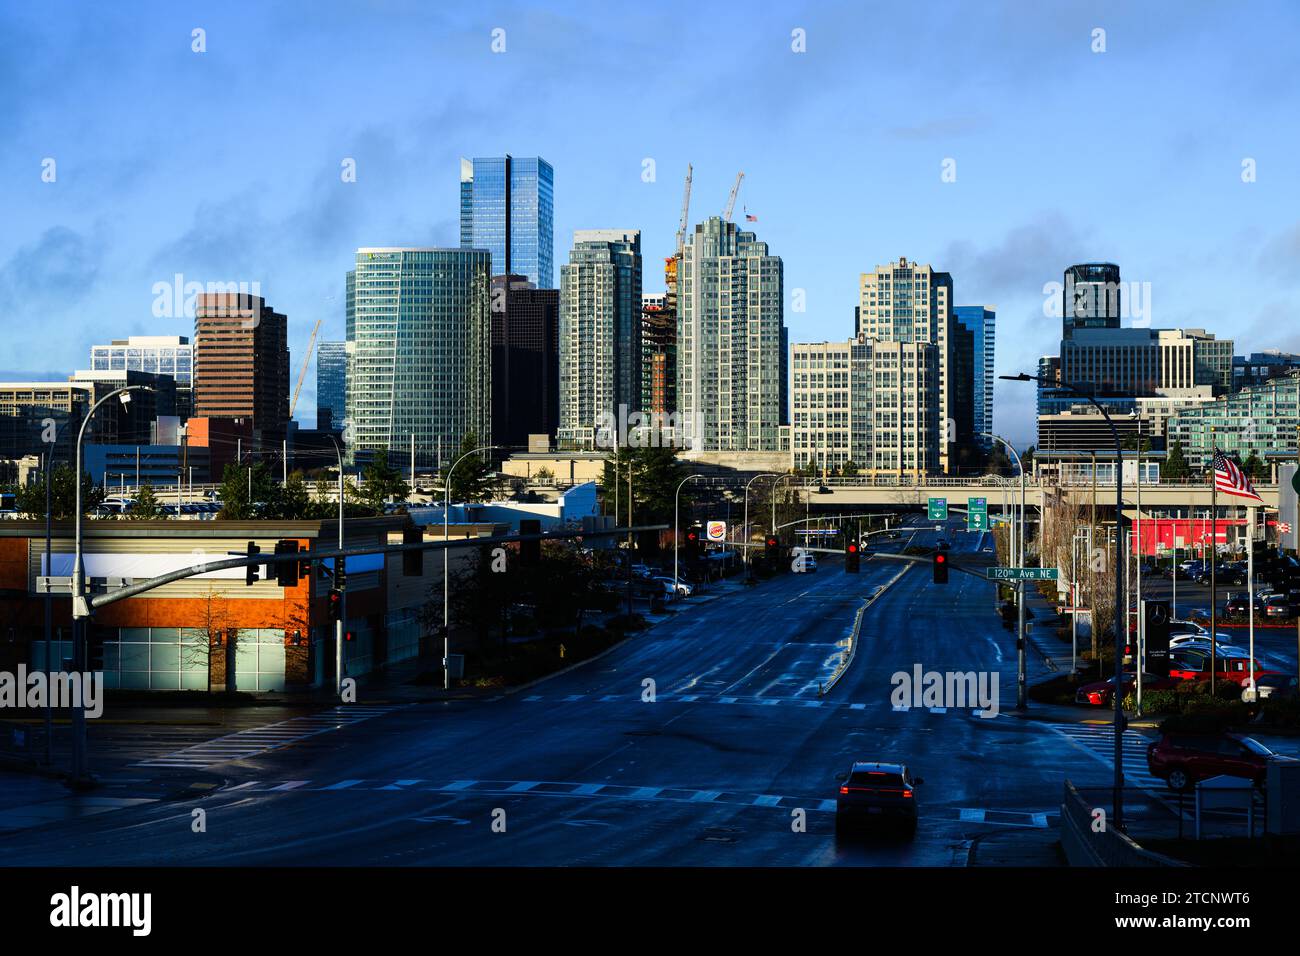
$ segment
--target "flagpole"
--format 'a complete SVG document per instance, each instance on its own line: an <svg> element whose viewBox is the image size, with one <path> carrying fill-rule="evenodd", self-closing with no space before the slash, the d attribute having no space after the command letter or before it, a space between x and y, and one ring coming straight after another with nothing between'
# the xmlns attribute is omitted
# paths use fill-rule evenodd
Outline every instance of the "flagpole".
<svg viewBox="0 0 1300 956"><path fill-rule="evenodd" d="M1211 599L1211 627L1210 631L1211 657L1210 693L1213 700L1215 690L1215 676L1217 669L1217 598L1216 581L1217 547L1217 468L1216 461L1218 453L1217 444L1213 437L1215 428L1211 425L1212 447L1212 455L1210 477L1212 499L1211 510L1210 573Z"/></svg>
<svg viewBox="0 0 1300 956"><path fill-rule="evenodd" d="M1249 613L1249 642L1250 670L1248 679L1250 683L1252 703L1257 699L1257 694L1255 676L1255 661L1254 650L1255 628L1254 577L1253 559L1256 509L1254 505L1247 506L1248 524L1247 546L1248 550L1248 591Z"/></svg>

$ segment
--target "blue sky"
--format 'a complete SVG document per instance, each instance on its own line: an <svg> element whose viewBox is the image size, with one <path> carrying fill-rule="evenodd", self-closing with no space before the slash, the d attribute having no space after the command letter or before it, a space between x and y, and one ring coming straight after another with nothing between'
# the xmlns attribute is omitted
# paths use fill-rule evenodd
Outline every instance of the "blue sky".
<svg viewBox="0 0 1300 956"><path fill-rule="evenodd" d="M540 154L555 166L557 276L576 228L641 228L649 291L661 287L661 258L672 251L686 163L695 165L692 221L720 212L737 170L746 172L739 203L760 218L755 230L785 262L787 295L805 289L806 312L786 311L792 342L848 338L860 271L903 255L953 273L957 304L993 304L999 312L998 372L1027 370L1059 344L1059 321L1044 315L1042 289L1074 261L1117 261L1126 281L1149 283L1152 325L1203 328L1237 339L1237 352L1273 347L1300 351L1295 299L1300 277L1300 114L1295 55L1300 6L1293 3L852 3L848 4L327 2L306 3L3 4L0 17L0 323L0 377L59 376L87 365L89 344L131 334L190 334L186 320L153 318L154 284L182 273L188 281L257 281L270 304L289 315L294 377L316 318L326 339L343 337L343 276L358 245L457 245L459 156ZM1000 382L994 425L1018 443L1033 438L1031 388ZM308 377L297 417L312 421L314 368ZM343 159L356 159L357 183L340 181ZM191 51L193 29L206 30L206 53ZM493 29L505 29L506 52L491 52ZM956 182L941 181L943 160L956 160ZM794 29L806 31L806 53L791 51ZM1257 181L1242 182L1242 161L1254 159ZM1105 29L1105 53L1092 52L1094 29ZM42 182L44 159L55 159L56 181ZM655 160L656 181L642 181L644 159Z"/></svg>

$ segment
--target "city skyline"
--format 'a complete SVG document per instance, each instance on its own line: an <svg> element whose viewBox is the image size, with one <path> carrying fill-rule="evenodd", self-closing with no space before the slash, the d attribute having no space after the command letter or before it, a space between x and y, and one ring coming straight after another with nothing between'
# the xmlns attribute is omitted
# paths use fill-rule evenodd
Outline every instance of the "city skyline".
<svg viewBox="0 0 1300 956"><path fill-rule="evenodd" d="M95 336L84 329L88 311L115 336L192 333L192 324L153 317L154 285L178 274L201 281L255 281L290 321L289 342L296 365L317 318L325 339L342 339L344 273L351 252L364 245L457 246L459 158L478 155L544 156L555 168L555 234L617 222L642 230L647 262L672 252L686 163L696 164L691 226L720 210L737 170L745 171L735 218L750 214L786 263L786 319L791 341L840 341L850 329L858 274L902 254L953 274L956 303L988 304L999 312L998 373L1029 370L1054 349L1060 321L1044 316L1045 287L1071 262L1115 261L1129 282L1150 283L1154 328L1202 327L1239 342L1239 352L1300 348L1283 321L1297 259L1295 132L1270 117L1285 114L1285 51L1274 39L1296 23L1297 11L1278 5L1272 18L1238 19L1213 32L1201 21L1115 7L1068 7L1065 15L1012 4L993 18L954 6L948 19L890 10L895 25L945 54L921 70L873 36L870 10L760 11L726 26L716 13L694 10L680 47L663 44L666 17L631 11L507 15L506 52L492 53L491 23L459 11L404 8L401 19L368 18L341 7L321 8L328 29L304 26L302 45L277 46L273 71L260 81L246 67L272 56L261 36L276 36L287 14L242 7L195 17L164 10L137 25L127 14L97 10L93 44L76 55L43 15L5 12L4 47L42 50L45 57L5 56L16 96L0 109L14 133L0 170L8 183L12 226L0 240L0 304L14 323L44 322L56 333L37 343L5 343L0 378L42 378L76 368ZM557 49L621 64L660 47L674 51L655 61L663 81L635 94L624 112L591 131L569 107L582 81L552 66ZM696 96L686 66L706 49L719 58L716 70L760 67L762 102L719 113ZM104 128L102 98L130 99L145 89L133 60L174 63L175 88L154 92L157 112ZM408 98L391 107L325 79L318 70L367 71L371 83L414 74L428 104L412 117ZM997 426L1020 445L1033 441L1033 397L999 382ZM841 69L863 41L893 79L923 96L893 104L865 77ZM545 78L532 110L515 111L505 138L488 103L528 75ZM1126 106L1108 113L1104 138L1064 110L1084 94ZM1206 128L1202 118L1227 110L1239 119L1227 144ZM344 36L366 39L393 51L382 64L341 44ZM327 106L309 106L298 99L318 76L331 92ZM688 105L667 125L642 118L674 98ZM34 90L60 107L57 130L35 109ZM1212 266L1225 280L1212 286L1188 281L1188 271ZM1033 63L1050 64L1035 85L1012 80ZM1093 52L1090 31L1100 22L1107 30L1106 52ZM213 133L212 116L237 120L238 134ZM192 51L191 30L205 29L206 51ZM163 149L163 142L204 143L202 150ZM311 375L298 416L315 405ZM792 50L795 29L805 31L806 53ZM467 88L455 75L472 67L477 85ZM55 181L42 181L45 159L54 159ZM356 182L340 178L347 160L355 162ZM954 160L955 181L943 182L945 160ZM1248 159L1258 180L1242 182Z"/></svg>

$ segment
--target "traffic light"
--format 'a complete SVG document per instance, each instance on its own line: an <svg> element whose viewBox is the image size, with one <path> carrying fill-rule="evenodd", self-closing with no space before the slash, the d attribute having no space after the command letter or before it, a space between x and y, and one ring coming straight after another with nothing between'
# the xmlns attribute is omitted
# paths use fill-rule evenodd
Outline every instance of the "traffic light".
<svg viewBox="0 0 1300 956"><path fill-rule="evenodd" d="M424 552L420 550L407 550L402 552L402 575L408 577L417 577L423 575L423 562ZM409 545L421 543L423 539L423 532L421 528L413 526L403 529L403 544Z"/></svg>
<svg viewBox="0 0 1300 956"><path fill-rule="evenodd" d="M250 586L259 580L259 564L250 564L246 566L246 585ZM247 558L253 558L260 553L260 547L251 541L247 543L246 554Z"/></svg>
<svg viewBox="0 0 1300 956"><path fill-rule="evenodd" d="M293 587L298 583L300 572L300 561L283 561L273 564L277 583L281 587ZM275 545L274 552L276 556L294 555L300 551L298 542L290 540L280 540ZM270 574L268 569L268 580Z"/></svg>
<svg viewBox="0 0 1300 956"><path fill-rule="evenodd" d="M341 592L346 589L346 575L345 558L340 555L335 561L333 576L333 587Z"/></svg>
<svg viewBox="0 0 1300 956"><path fill-rule="evenodd" d="M701 543L699 527L692 527L687 530L685 537L685 549L688 560L696 560L700 555L700 549Z"/></svg>
<svg viewBox="0 0 1300 956"><path fill-rule="evenodd" d="M860 573L860 547L857 542L849 541L845 547L845 569L846 573Z"/></svg>
<svg viewBox="0 0 1300 956"><path fill-rule="evenodd" d="M768 535L765 539L765 558L769 567L774 567L779 563L780 557L780 548L779 539L774 535Z"/></svg>
<svg viewBox="0 0 1300 956"><path fill-rule="evenodd" d="M541 559L541 540L521 541L519 547L519 561L522 566L533 566L539 564ZM541 522L537 519L521 519L519 523L519 535L532 535L541 533Z"/></svg>
<svg viewBox="0 0 1300 956"><path fill-rule="evenodd" d="M933 556L933 583L938 584L948 584L949 569L946 552L936 552Z"/></svg>
<svg viewBox="0 0 1300 956"><path fill-rule="evenodd" d="M342 591L337 588L332 588L328 594L328 618L332 624L342 620Z"/></svg>

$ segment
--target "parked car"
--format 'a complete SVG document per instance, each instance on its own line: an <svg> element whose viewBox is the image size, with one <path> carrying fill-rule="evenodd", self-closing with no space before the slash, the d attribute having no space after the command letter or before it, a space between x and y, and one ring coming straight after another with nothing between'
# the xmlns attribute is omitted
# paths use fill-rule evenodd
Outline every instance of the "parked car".
<svg viewBox="0 0 1300 956"><path fill-rule="evenodd" d="M1184 649L1180 651L1171 651L1169 677L1176 680L1209 680L1211 664L1208 650ZM1214 663L1216 680L1228 680L1241 684L1252 676L1249 653L1238 648L1231 648L1223 652L1216 652ZM1257 682L1263 676L1281 673L1268 667L1256 655L1253 676Z"/></svg>
<svg viewBox="0 0 1300 956"><path fill-rule="evenodd" d="M1203 648L1208 654L1210 649L1210 638L1208 632L1201 634L1177 634L1170 637L1169 646L1171 650L1181 648ZM1219 632L1215 644L1218 649L1216 653L1220 654L1232 648L1227 635Z"/></svg>
<svg viewBox="0 0 1300 956"><path fill-rule="evenodd" d="M1265 616L1281 619L1296 617L1296 609L1289 596L1285 594L1273 594L1266 599L1263 606Z"/></svg>
<svg viewBox="0 0 1300 956"><path fill-rule="evenodd" d="M668 586L669 590L675 588L676 595L681 598L688 597L693 593L693 587L688 583L679 578L675 583L672 577L662 576L651 577L651 581L661 582Z"/></svg>
<svg viewBox="0 0 1300 956"><path fill-rule="evenodd" d="M1115 677L1109 679L1084 685L1076 691L1075 703L1095 706L1107 706L1112 703L1115 683ZM1179 681L1144 672L1142 676L1143 691L1166 690L1176 687ZM1122 689L1125 696L1136 687L1136 672L1128 672L1124 674Z"/></svg>
<svg viewBox="0 0 1300 956"><path fill-rule="evenodd" d="M906 766L896 763L858 761L853 764L848 774L842 776L836 800L836 830L841 833L857 825L898 826L909 837L915 834L918 816L914 788L924 783L920 777L914 778Z"/></svg>
<svg viewBox="0 0 1300 956"><path fill-rule="evenodd" d="M1294 762L1294 758L1280 756L1250 737L1235 732L1212 736L1166 733L1148 746L1147 759L1149 772L1169 785L1172 789L1180 791L1189 789L1198 781L1221 775L1249 779L1258 786L1263 786L1270 761Z"/></svg>

